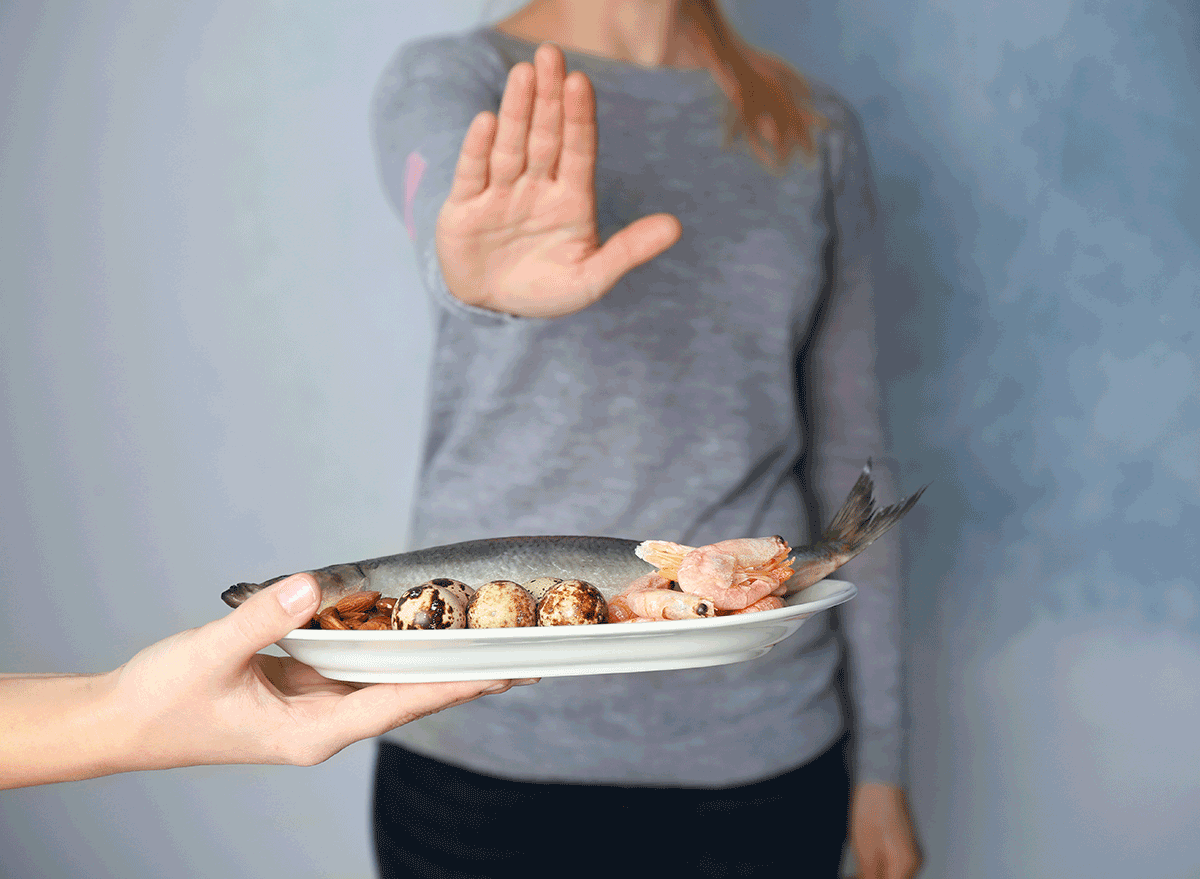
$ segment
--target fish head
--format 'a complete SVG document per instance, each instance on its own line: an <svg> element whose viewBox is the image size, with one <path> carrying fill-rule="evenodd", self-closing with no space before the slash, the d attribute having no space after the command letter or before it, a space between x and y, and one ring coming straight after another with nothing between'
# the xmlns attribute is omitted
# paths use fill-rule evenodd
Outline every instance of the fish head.
<svg viewBox="0 0 1200 879"><path fill-rule="evenodd" d="M335 565L307 572L315 578L320 589L321 599L318 612L352 593L370 589L370 580L356 563ZM258 583L238 583L225 590L220 597L231 607L236 608L252 595L286 578L290 574L277 577Z"/></svg>

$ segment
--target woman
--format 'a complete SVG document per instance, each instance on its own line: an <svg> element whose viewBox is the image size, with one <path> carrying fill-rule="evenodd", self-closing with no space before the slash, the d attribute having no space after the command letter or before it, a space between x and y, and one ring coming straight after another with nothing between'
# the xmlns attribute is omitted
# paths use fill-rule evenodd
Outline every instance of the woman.
<svg viewBox="0 0 1200 879"><path fill-rule="evenodd" d="M581 533L702 543L775 532L802 543L883 444L873 367L874 199L860 129L842 100L739 39L710 0L536 0L493 28L407 45L383 77L375 110L375 138L384 185L417 250L424 281L438 306L429 427L413 533L417 546L509 534ZM376 783L376 846L383 876L501 875L562 853L577 875L601 875L628 865L708 875L792 872L834 877L847 827L864 876L910 877L920 861L900 783L902 745L895 548L888 540L847 573L861 588L835 631L824 614L759 660L707 670L549 680L502 706L475 705L409 725L382 744ZM846 728L837 675L846 658L852 673L855 791L847 807ZM579 859L580 827L602 826L604 839ZM882 493L895 497L894 487L881 471Z"/></svg>
<svg viewBox="0 0 1200 879"><path fill-rule="evenodd" d="M326 760L348 745L437 710L510 688L514 681L482 681L439 684L384 684L362 687L328 680L294 659L259 655L259 651L311 619L320 599L312 576L298 573L258 593L223 618L196 629L178 633L143 650L115 672L93 675L0 675L0 789L85 779L129 771L224 763L314 764Z"/></svg>

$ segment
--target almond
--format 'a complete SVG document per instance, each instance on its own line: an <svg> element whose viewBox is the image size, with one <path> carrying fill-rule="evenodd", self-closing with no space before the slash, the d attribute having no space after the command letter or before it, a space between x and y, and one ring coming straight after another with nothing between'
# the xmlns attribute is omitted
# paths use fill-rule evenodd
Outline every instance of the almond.
<svg viewBox="0 0 1200 879"><path fill-rule="evenodd" d="M344 615L348 613L364 613L372 609L381 596L379 591L361 591L345 596L336 603L336 608L340 614Z"/></svg>
<svg viewBox="0 0 1200 879"><path fill-rule="evenodd" d="M346 623L342 621L335 608L328 608L318 614L315 619L319 622L320 628L331 630L346 630L350 628Z"/></svg>
<svg viewBox="0 0 1200 879"><path fill-rule="evenodd" d="M341 616L342 621L346 623L351 628L357 628L363 623L367 621L368 617L367 613L343 612Z"/></svg>
<svg viewBox="0 0 1200 879"><path fill-rule="evenodd" d="M396 597L382 597L375 604L376 611L386 616L390 617L395 605L398 600Z"/></svg>
<svg viewBox="0 0 1200 879"><path fill-rule="evenodd" d="M390 630L391 626L390 621L382 616L376 616L367 620L356 628L361 631L366 630Z"/></svg>

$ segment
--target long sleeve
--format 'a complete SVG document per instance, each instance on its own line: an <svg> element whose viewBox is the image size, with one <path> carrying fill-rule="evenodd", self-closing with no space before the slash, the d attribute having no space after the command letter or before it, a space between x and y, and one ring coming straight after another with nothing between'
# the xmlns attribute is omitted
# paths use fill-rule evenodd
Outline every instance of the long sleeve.
<svg viewBox="0 0 1200 879"><path fill-rule="evenodd" d="M827 292L802 359L802 405L811 451L806 475L816 496L821 524L827 521L843 500L867 459L871 459L877 499L886 504L898 500L894 464L888 456L875 368L876 339L874 301L878 293L873 267L881 247L876 220L877 204L864 138L853 112L838 105L829 139L829 192L825 214L833 235L826 257ZM854 773L857 780L899 784L903 762L903 704L902 590L898 541L894 531L885 535L835 575L856 583L860 594L840 611L840 619L848 656L848 681L855 733Z"/></svg>
<svg viewBox="0 0 1200 879"><path fill-rule="evenodd" d="M413 43L402 49L384 72L377 87L372 108L372 133L381 184L415 249L422 281L439 307L481 326L502 325L518 319L507 315L467 305L455 298L446 287L436 250L435 230L438 214L449 192L460 150L470 123L480 111L497 112L507 72L503 60L480 40L469 43L449 38Z"/></svg>

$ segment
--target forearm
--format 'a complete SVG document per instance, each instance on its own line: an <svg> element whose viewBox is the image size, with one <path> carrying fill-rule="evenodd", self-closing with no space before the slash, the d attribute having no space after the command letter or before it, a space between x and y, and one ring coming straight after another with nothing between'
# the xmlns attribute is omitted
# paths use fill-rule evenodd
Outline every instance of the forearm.
<svg viewBox="0 0 1200 879"><path fill-rule="evenodd" d="M89 778L137 768L135 739L137 726L121 716L116 699L117 672L93 675L22 675L0 676L0 789Z"/></svg>

